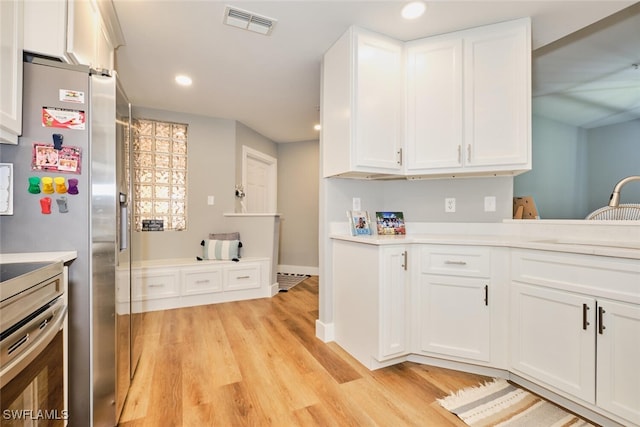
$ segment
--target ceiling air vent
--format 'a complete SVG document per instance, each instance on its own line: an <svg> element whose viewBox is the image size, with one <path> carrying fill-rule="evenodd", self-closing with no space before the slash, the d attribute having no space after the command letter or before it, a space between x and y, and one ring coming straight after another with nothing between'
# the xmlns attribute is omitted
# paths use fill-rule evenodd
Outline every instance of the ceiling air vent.
<svg viewBox="0 0 640 427"><path fill-rule="evenodd" d="M225 13L223 22L228 25L265 35L269 35L272 31L274 26L277 21L273 19L255 14L254 13L227 6L225 9Z"/></svg>

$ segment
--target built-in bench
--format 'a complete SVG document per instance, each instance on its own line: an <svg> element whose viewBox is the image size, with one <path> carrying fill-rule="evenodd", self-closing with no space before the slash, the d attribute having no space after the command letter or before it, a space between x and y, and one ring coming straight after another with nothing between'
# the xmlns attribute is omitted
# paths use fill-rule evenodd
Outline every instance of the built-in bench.
<svg viewBox="0 0 640 427"><path fill-rule="evenodd" d="M243 257L238 261L201 260L191 259L167 259L136 262L131 267L131 298L132 312L143 312L201 305L258 298L270 297L278 293L277 283L271 283L269 275L271 259L259 257ZM129 300L129 293L126 285L127 281L128 269L117 270L117 288L118 304L126 304Z"/></svg>

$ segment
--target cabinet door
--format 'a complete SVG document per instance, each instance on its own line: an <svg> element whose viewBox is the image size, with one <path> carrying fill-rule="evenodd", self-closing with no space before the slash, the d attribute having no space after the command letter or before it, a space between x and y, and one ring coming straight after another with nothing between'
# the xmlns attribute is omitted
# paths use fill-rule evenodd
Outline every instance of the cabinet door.
<svg viewBox="0 0 640 427"><path fill-rule="evenodd" d="M462 166L463 123L462 118L462 39L458 37L438 37L407 43L407 124L406 147L407 151L406 168L407 173L427 173L439 168L453 168Z"/></svg>
<svg viewBox="0 0 640 427"><path fill-rule="evenodd" d="M519 20L479 28L469 32L464 39L465 135L466 148L464 153L466 165L474 167L481 166L518 165L529 170L531 165L530 119L530 26L528 20Z"/></svg>
<svg viewBox="0 0 640 427"><path fill-rule="evenodd" d="M404 246L381 249L381 263L382 269L381 274L379 306L380 311L379 320L380 330L379 345L379 354L380 358L399 355L407 352L408 336L407 326L409 321L408 300L409 295L408 286L408 252Z"/></svg>
<svg viewBox="0 0 640 427"><path fill-rule="evenodd" d="M491 326L491 317L488 297L489 284L487 279L428 275L422 274L420 280L419 310L420 320L420 350L424 352L458 357L486 362L490 362Z"/></svg>
<svg viewBox="0 0 640 427"><path fill-rule="evenodd" d="M517 283L513 285L512 304L511 346L512 368L517 372L589 402L595 404L596 305L594 299L571 293L538 286Z"/></svg>
<svg viewBox="0 0 640 427"><path fill-rule="evenodd" d="M403 74L403 47L402 43L381 35L358 29L355 33L355 78L353 116L354 121L353 125L355 142L352 147L356 170L390 172L401 171L401 155L403 116L402 112Z"/></svg>
<svg viewBox="0 0 640 427"><path fill-rule="evenodd" d="M0 142L17 144L19 136L22 130L22 84L23 14L23 1L17 0L0 1L0 46L1 50L0 67Z"/></svg>
<svg viewBox="0 0 640 427"><path fill-rule="evenodd" d="M99 16L92 3L87 0L76 0L67 2L68 13L67 18L67 54L74 63L92 66L95 66L96 48L97 37L100 30Z"/></svg>
<svg viewBox="0 0 640 427"><path fill-rule="evenodd" d="M597 405L635 424L640 424L640 370L637 365L640 360L640 307L606 300L598 300L599 319L597 341Z"/></svg>

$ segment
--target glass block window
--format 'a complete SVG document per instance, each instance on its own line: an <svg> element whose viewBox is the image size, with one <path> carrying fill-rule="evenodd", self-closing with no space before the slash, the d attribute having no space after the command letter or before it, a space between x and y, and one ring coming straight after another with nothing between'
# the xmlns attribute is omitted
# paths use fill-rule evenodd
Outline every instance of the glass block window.
<svg viewBox="0 0 640 427"><path fill-rule="evenodd" d="M134 222L136 231L141 231L143 220L163 220L164 230L186 230L187 140L187 125L143 119L134 119L133 124L133 150Z"/></svg>

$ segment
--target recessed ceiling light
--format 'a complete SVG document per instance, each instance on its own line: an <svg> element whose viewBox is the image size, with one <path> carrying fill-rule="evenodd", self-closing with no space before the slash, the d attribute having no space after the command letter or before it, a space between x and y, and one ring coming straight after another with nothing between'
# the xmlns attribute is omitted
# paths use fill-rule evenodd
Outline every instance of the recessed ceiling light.
<svg viewBox="0 0 640 427"><path fill-rule="evenodd" d="M175 80L179 85L184 86L190 86L192 83L192 79L189 77L185 75L177 75L175 78Z"/></svg>
<svg viewBox="0 0 640 427"><path fill-rule="evenodd" d="M404 6L401 13L403 18L408 19L414 19L422 16L426 9L425 3L421 1L414 1Z"/></svg>

